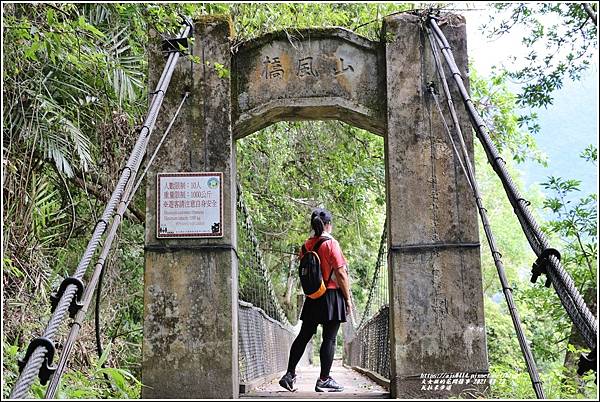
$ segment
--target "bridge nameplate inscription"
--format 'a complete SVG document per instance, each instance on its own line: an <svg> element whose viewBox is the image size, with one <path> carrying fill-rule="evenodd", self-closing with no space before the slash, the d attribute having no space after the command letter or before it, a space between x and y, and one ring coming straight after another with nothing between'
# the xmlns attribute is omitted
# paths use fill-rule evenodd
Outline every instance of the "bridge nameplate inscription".
<svg viewBox="0 0 600 402"><path fill-rule="evenodd" d="M304 30L288 36L283 33L275 33L242 45L233 61L232 89L236 100L233 105L235 138L240 138L264 126L265 122L271 123L278 120L339 119L379 134L384 133L384 106L380 72L384 66L380 46L351 32L339 28L320 30Z"/></svg>

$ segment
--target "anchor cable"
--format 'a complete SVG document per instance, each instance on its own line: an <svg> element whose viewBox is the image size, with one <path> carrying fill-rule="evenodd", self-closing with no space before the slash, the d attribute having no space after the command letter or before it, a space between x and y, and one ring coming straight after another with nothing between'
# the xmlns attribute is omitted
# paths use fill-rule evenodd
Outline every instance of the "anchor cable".
<svg viewBox="0 0 600 402"><path fill-rule="evenodd" d="M87 309L75 299L77 291L80 298L78 287L72 281L81 281L107 229L111 216L115 218L111 224L115 231L121 219L113 213L118 204L123 204L123 197L133 184L132 178L139 167L153 128L180 54L179 52L172 52L169 56L151 103L148 114L118 182L105 208L100 220L96 224L91 238L72 278L62 292L58 294L55 307L52 315L42 337L50 342L46 345L38 343L27 355L23 363L22 370L10 394L11 399L25 398L31 387L36 376L44 373L43 384L47 381L49 376L53 377L46 393L55 392L60 375L66 364L66 358L62 360L58 367L51 366L50 356L54 354L51 345L53 345L52 338L59 328L67 311L76 306L75 322L72 327L69 339L78 333ZM104 261L101 254L98 260L94 273L81 299L91 301L92 294ZM191 23L186 18L185 25L181 31L181 37L187 38L191 32ZM63 355L72 349L64 348Z"/></svg>
<svg viewBox="0 0 600 402"><path fill-rule="evenodd" d="M429 86L429 91L433 98L437 109L454 150L473 193L489 247L495 264L509 311L535 394L538 399L545 399L545 396L537 367L530 347L525 335L517 309L513 298L512 291L505 273L505 269L487 215L487 211L484 207L472 165L454 106L440 58L432 36L431 30L426 27L426 31L434 58L436 67L446 98L452 119L455 132L460 141L460 147L462 154L462 158L456 147L433 85Z"/></svg>
<svg viewBox="0 0 600 402"><path fill-rule="evenodd" d="M478 138L482 144L490 163L499 177L533 251L540 257L549 247L548 242L528 207L529 202L522 197L506 168L506 164L499 154L489 135L487 127L475 108L473 102L470 98L448 43L437 23L435 17L430 16L428 22L454 79L470 117ZM550 280L563 306L586 343L592 350L596 348L597 330L597 322L576 287L571 277L562 266L556 254L549 254L544 261L545 272Z"/></svg>

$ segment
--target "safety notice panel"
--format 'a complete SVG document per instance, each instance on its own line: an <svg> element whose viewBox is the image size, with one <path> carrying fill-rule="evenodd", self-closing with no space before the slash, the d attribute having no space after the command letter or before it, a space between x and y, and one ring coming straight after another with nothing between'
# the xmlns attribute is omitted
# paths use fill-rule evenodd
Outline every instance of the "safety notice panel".
<svg viewBox="0 0 600 402"><path fill-rule="evenodd" d="M157 238L196 237L222 237L223 205L223 172L183 172L181 173L157 173Z"/></svg>

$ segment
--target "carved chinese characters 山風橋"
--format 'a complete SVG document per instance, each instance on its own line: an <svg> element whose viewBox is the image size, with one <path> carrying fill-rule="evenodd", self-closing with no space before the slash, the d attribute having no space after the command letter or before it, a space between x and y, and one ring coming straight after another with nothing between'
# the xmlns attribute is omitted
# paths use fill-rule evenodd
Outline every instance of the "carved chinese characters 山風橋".
<svg viewBox="0 0 600 402"><path fill-rule="evenodd" d="M272 79L283 79L286 72L281 62L281 56L265 56L263 63L263 70L262 78L267 80ZM306 56L298 59L296 63L295 76L302 78L308 76L319 77L319 73L316 69L313 62L314 58L313 56ZM331 70L335 76L347 73L354 73L354 67L341 57L337 57L335 65L331 69Z"/></svg>

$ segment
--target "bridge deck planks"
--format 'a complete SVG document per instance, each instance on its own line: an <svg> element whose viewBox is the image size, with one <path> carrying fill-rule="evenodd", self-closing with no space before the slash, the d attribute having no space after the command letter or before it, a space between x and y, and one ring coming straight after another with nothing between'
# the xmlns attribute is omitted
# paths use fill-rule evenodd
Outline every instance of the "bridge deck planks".
<svg viewBox="0 0 600 402"><path fill-rule="evenodd" d="M340 360L335 360L331 372L331 376L339 383L345 387L344 391L340 392L332 392L322 393L314 391L314 387L320 371L319 366L312 366L298 367L297 372L298 378L296 384L298 390L294 392L289 392L278 385L279 377L258 387L246 394L241 394L239 398L265 398L288 399L380 399L389 398L390 395L388 391L367 377L353 370L343 367Z"/></svg>

